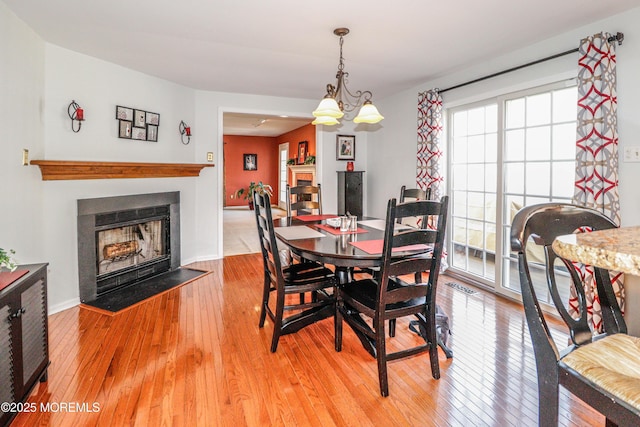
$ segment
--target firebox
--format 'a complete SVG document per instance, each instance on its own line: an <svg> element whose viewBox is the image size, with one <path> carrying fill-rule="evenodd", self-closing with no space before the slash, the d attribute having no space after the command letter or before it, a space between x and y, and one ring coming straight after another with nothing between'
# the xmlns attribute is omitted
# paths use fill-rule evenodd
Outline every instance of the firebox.
<svg viewBox="0 0 640 427"><path fill-rule="evenodd" d="M154 276L176 269L180 266L179 230L179 192L159 193L78 200L78 251L80 298L82 302L92 301L111 291L136 284Z"/></svg>

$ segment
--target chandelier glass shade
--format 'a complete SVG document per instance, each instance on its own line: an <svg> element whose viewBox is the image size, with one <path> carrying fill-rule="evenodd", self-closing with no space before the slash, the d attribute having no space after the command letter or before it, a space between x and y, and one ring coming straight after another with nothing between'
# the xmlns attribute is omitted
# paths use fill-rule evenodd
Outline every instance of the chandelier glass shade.
<svg viewBox="0 0 640 427"><path fill-rule="evenodd" d="M340 53L338 69L336 76L336 84L327 84L327 93L316 109L312 114L316 119L312 122L313 124L334 125L339 123L338 119L343 118L345 114L352 112L359 108L358 115L352 120L356 123L377 123L384 118L379 112L371 100L372 94L370 91L356 91L352 93L347 87L346 84L349 74L344 71L344 61L342 50L344 36L349 33L349 29L345 28L338 28L333 31L340 39Z"/></svg>

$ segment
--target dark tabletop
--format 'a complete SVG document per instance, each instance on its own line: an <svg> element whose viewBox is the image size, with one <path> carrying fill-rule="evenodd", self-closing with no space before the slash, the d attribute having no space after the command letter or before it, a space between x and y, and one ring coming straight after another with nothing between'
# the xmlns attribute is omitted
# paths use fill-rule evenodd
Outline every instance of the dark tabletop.
<svg viewBox="0 0 640 427"><path fill-rule="evenodd" d="M358 224L359 228L367 231L363 233L336 235L317 227L318 224L325 224L326 220L314 221L303 221L295 217L284 217L274 220L274 227L301 226L307 226L326 235L324 237L288 240L278 236L278 239L288 246L293 252L305 258L341 267L370 267L381 266L381 254L370 254L353 246L349 242L369 240L382 240L384 236L384 231ZM364 217L363 220L371 220L377 218Z"/></svg>

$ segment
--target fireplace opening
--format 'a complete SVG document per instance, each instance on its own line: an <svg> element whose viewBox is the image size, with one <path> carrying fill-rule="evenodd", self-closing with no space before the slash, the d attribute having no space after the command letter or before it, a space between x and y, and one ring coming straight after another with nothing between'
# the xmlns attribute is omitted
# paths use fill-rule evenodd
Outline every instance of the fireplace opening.
<svg viewBox="0 0 640 427"><path fill-rule="evenodd" d="M114 291L142 283L147 279L178 269L180 264L179 192L160 193L78 200L78 251L80 298L82 302L89 302Z"/></svg>
<svg viewBox="0 0 640 427"><path fill-rule="evenodd" d="M158 207L96 215L96 265L97 297L113 289L170 270L170 227L169 206Z"/></svg>

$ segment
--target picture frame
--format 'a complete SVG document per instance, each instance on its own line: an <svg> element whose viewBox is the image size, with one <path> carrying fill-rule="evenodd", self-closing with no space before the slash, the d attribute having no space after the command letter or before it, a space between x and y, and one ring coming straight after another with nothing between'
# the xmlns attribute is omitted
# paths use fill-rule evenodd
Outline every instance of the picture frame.
<svg viewBox="0 0 640 427"><path fill-rule="evenodd" d="M337 135L336 144L336 160L346 160L351 161L355 160L355 135Z"/></svg>
<svg viewBox="0 0 640 427"><path fill-rule="evenodd" d="M121 120L132 122L133 122L134 118L134 110L131 108L120 106L116 106L116 119Z"/></svg>
<svg viewBox="0 0 640 427"><path fill-rule="evenodd" d="M116 105L116 118L118 121L118 138L141 140L145 141L158 142L158 137L160 114L139 109Z"/></svg>
<svg viewBox="0 0 640 427"><path fill-rule="evenodd" d="M158 134L158 125L148 124L147 127L147 132L146 137L147 141L157 142Z"/></svg>
<svg viewBox="0 0 640 427"><path fill-rule="evenodd" d="M153 125L158 126L159 124L159 119L160 115L158 113L146 112L146 123L150 125Z"/></svg>
<svg viewBox="0 0 640 427"><path fill-rule="evenodd" d="M132 121L123 120L119 120L119 138L130 139L132 138Z"/></svg>
<svg viewBox="0 0 640 427"><path fill-rule="evenodd" d="M132 129L131 135L131 139L138 140L143 140L143 141L147 139L147 131L146 127L139 127L134 126Z"/></svg>
<svg viewBox="0 0 640 427"><path fill-rule="evenodd" d="M308 141L301 141L298 144L297 152L298 150L297 159L297 164L304 164L305 161L308 154Z"/></svg>
<svg viewBox="0 0 640 427"><path fill-rule="evenodd" d="M253 153L248 153L250 154L243 154L243 170L248 171L256 171L257 169L257 154Z"/></svg>
<svg viewBox="0 0 640 427"><path fill-rule="evenodd" d="M134 127L146 128L145 127L146 125L146 111L142 110L134 110ZM146 129L145 128L145 133L146 133Z"/></svg>

